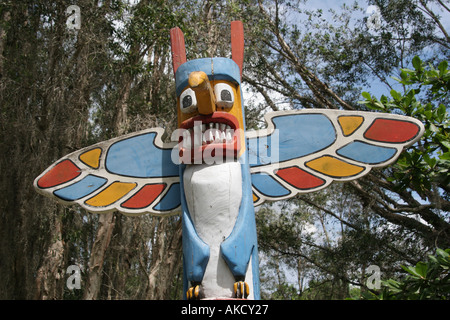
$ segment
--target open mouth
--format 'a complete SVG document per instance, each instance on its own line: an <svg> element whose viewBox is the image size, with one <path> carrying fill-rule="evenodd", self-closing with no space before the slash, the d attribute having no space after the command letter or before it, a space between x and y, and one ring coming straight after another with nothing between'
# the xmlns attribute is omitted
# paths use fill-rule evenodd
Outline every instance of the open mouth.
<svg viewBox="0 0 450 320"><path fill-rule="evenodd" d="M226 112L215 112L211 115L206 116L202 115L196 116L181 123L180 128L184 129L179 137L180 155L181 162L187 164L206 162L204 161L210 159L221 161L225 159L235 159L238 153L239 147L239 124L237 118Z"/></svg>

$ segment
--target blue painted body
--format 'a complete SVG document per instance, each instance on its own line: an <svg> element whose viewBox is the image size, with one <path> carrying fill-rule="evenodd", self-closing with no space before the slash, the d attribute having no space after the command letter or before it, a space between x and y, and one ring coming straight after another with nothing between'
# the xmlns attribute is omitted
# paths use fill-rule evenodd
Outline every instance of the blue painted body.
<svg viewBox="0 0 450 320"><path fill-rule="evenodd" d="M247 150L245 151L238 160L241 164L242 182L242 199L237 219L231 234L222 243L220 247L222 256L234 276L237 280L244 280L250 260L252 261L253 283L253 292L255 300L260 298L259 268L255 217L252 193L252 184ZM184 290L186 292L190 282L201 283L209 258L210 247L197 235L186 201L183 185L183 175L186 165L180 165L180 177L182 214ZM233 60L225 58L207 58L188 61L178 68L175 76L176 80L177 95L181 94L182 90L188 85L189 74L193 71L202 71L206 73L210 80L227 80L240 84L240 69ZM242 92L240 101L243 101ZM243 128L245 131L245 119Z"/></svg>
<svg viewBox="0 0 450 320"><path fill-rule="evenodd" d="M255 217L251 184L251 177L249 167L246 161L241 158L241 169L243 181L242 188L242 200L237 220L231 233L220 246L222 256L236 279L244 279L251 258L252 263L253 281L253 292L255 300L260 298L259 265ZM198 235L193 224L186 202L184 191L182 187L181 193L183 236L183 260L184 282L184 291L188 290L189 282L201 283L209 258L209 247ZM180 171L181 186L183 186L183 173L186 166L182 165ZM246 157L246 153L241 157Z"/></svg>

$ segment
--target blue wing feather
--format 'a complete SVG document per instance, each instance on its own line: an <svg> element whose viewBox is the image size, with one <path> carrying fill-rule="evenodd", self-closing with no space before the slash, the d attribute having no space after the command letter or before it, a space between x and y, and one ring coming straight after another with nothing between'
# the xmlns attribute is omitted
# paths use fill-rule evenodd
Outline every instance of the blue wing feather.
<svg viewBox="0 0 450 320"><path fill-rule="evenodd" d="M280 116L276 116L272 118L275 130L269 135L263 136L258 136L248 139L249 155L249 162L251 167L255 167L277 162L281 162L305 156L309 154L317 152L332 145L336 139L336 131L332 123L328 117L322 114L311 114L303 113Z"/></svg>
<svg viewBox="0 0 450 320"><path fill-rule="evenodd" d="M94 192L106 184L108 180L104 178L92 175L88 175L80 180L68 186L54 191L54 194L58 197L66 201L72 201L77 200L86 196Z"/></svg>
<svg viewBox="0 0 450 320"><path fill-rule="evenodd" d="M392 158L396 154L397 150L394 148L378 146L364 142L359 141L355 141L337 150L337 154L346 158L356 161L369 164L375 164L385 162Z"/></svg>
<svg viewBox="0 0 450 320"><path fill-rule="evenodd" d="M155 145L154 140L155 142L156 132L150 132L119 141L111 145L107 154L105 164L108 171L112 173L125 176L142 178L171 177L179 175L178 165L174 164L171 158L171 149L163 149Z"/></svg>
<svg viewBox="0 0 450 320"><path fill-rule="evenodd" d="M290 194L289 190L285 188L279 183L270 175L265 173L254 173L252 176L252 182L254 187L261 193L268 196L277 197L285 196Z"/></svg>

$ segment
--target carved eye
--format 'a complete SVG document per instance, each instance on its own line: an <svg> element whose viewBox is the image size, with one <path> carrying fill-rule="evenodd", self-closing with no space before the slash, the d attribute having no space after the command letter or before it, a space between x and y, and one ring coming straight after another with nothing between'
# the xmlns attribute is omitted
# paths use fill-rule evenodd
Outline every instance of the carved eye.
<svg viewBox="0 0 450 320"><path fill-rule="evenodd" d="M180 95L180 108L183 113L190 113L194 112L197 108L197 102L195 93L192 89L188 88Z"/></svg>
<svg viewBox="0 0 450 320"><path fill-rule="evenodd" d="M216 97L216 102L217 106L225 108L230 108L233 106L234 102L234 95L233 90L230 85L223 83L219 83L215 85L214 89Z"/></svg>

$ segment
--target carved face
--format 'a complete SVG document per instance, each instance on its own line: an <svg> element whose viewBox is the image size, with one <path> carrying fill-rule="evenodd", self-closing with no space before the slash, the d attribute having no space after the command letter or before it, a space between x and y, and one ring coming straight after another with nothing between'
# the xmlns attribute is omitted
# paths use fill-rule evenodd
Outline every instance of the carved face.
<svg viewBox="0 0 450 320"><path fill-rule="evenodd" d="M241 21L231 21L231 59L220 57L199 59L187 61L184 37L180 28L172 28L170 32L171 38L172 62L176 82L178 122L179 130L179 152L181 163L207 163L211 158L215 161L226 161L238 159L245 150L244 121L242 96L240 87L244 55L244 29Z"/></svg>
<svg viewBox="0 0 450 320"><path fill-rule="evenodd" d="M238 68L231 59L203 59L195 60L190 64L183 65L177 73L177 86L179 94L177 100L178 124L181 133L179 141L180 157L183 163L195 163L208 162L208 160L233 160L239 157L245 149L244 136L244 124L240 84L233 79L233 71L226 73L224 71L227 65ZM217 72L213 74L214 66ZM218 63L225 64L218 67ZM178 76L178 72L184 73Z"/></svg>

